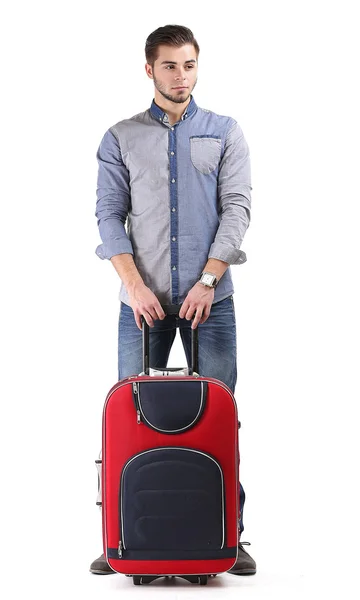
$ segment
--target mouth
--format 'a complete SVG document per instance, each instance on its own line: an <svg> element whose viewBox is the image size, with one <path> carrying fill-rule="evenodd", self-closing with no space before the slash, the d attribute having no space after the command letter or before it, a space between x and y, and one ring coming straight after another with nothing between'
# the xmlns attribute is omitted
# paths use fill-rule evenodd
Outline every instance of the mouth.
<svg viewBox="0 0 360 600"><path fill-rule="evenodd" d="M172 89L180 90L184 90L189 88L186 87L176 87Z"/></svg>

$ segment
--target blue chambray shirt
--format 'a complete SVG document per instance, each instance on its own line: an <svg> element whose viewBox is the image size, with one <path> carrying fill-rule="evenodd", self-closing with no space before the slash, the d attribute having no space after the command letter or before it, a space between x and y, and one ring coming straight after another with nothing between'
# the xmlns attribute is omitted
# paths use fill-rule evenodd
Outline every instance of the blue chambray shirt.
<svg viewBox="0 0 360 600"><path fill-rule="evenodd" d="M171 127L168 116L153 100L149 109L128 119L121 120L106 131L97 150L98 169L96 217L102 243L95 250L100 259L108 259L117 254L130 253L144 282L154 293L162 304L181 304L200 276L209 258L216 258L233 265L244 263L247 256L240 248L246 231L250 223L251 195L251 181L249 148L239 124L232 118L198 107L193 95L179 121ZM214 294L214 304L234 293L230 266L220 280ZM128 293L122 282L118 298L130 306Z"/></svg>

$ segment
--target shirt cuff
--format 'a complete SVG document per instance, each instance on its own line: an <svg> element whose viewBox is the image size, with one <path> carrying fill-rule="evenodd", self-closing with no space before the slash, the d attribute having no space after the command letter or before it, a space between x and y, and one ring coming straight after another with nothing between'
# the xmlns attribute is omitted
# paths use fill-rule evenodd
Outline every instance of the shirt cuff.
<svg viewBox="0 0 360 600"><path fill-rule="evenodd" d="M127 237L126 239L122 238L117 240L118 239L111 240L98 246L95 251L96 255L101 259L110 259L112 256L125 253L134 254L133 251L132 245L129 239Z"/></svg>
<svg viewBox="0 0 360 600"><path fill-rule="evenodd" d="M209 253L208 259L213 258L229 263L231 265L242 264L247 261L246 253L239 249L236 249L229 245L217 242L215 242L211 245Z"/></svg>

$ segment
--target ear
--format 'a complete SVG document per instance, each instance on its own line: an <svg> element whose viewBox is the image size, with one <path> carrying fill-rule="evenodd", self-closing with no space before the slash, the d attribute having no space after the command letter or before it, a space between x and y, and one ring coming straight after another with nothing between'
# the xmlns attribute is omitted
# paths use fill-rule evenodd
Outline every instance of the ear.
<svg viewBox="0 0 360 600"><path fill-rule="evenodd" d="M147 76L151 79L153 79L152 67L147 62L145 65L145 69Z"/></svg>

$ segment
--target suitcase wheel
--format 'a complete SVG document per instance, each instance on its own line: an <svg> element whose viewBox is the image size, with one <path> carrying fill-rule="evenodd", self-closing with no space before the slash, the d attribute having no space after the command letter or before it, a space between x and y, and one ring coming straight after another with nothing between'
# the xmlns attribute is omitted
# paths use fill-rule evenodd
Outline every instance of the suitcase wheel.
<svg viewBox="0 0 360 600"><path fill-rule="evenodd" d="M149 584L153 581L159 578L159 576L151 576L137 575L133 575L133 584L136 585L144 585Z"/></svg>
<svg viewBox="0 0 360 600"><path fill-rule="evenodd" d="M209 576L207 575L180 575L178 576L188 581L193 584L207 585Z"/></svg>

